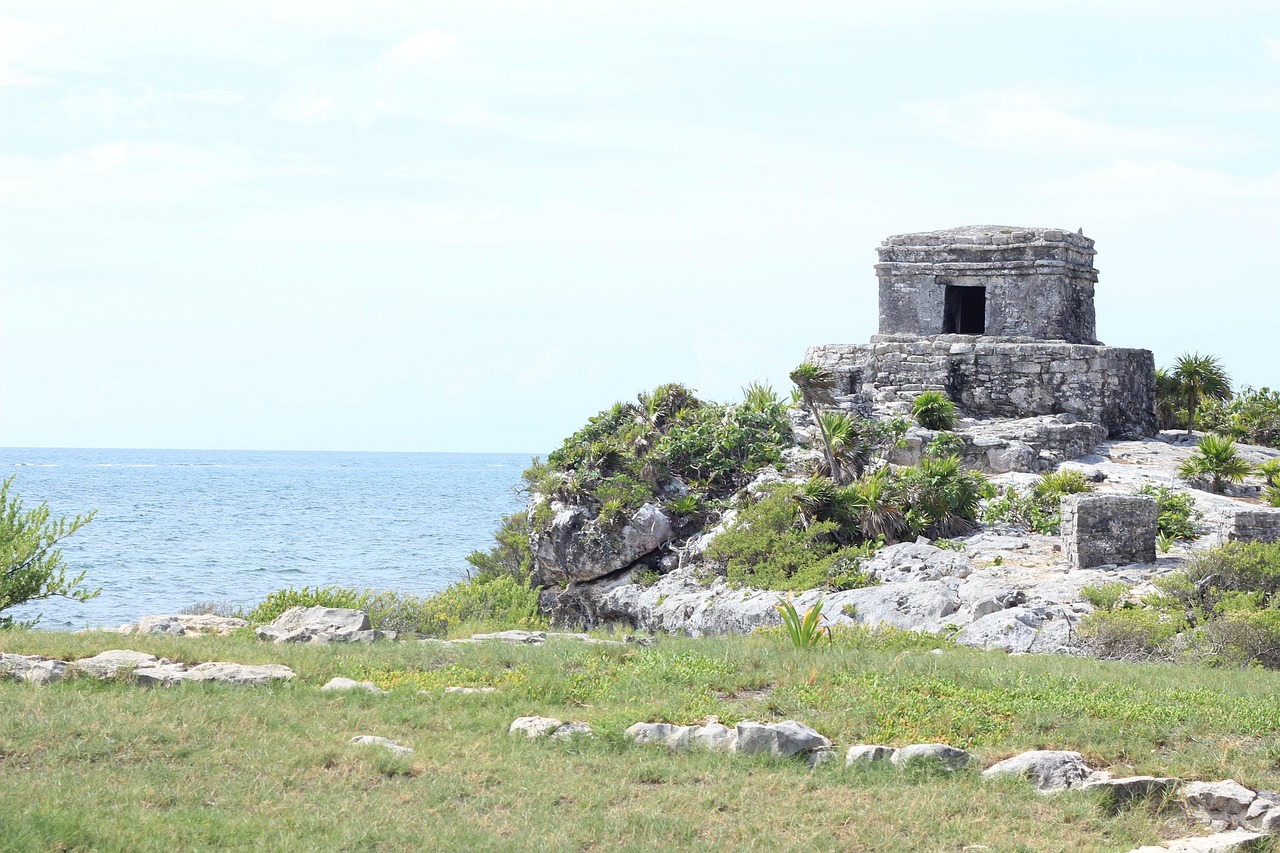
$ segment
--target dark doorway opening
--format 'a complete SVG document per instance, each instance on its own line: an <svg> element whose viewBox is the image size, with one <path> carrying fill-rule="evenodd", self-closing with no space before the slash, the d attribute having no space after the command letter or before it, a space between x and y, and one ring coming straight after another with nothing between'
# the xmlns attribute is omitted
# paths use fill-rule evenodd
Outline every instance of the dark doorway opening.
<svg viewBox="0 0 1280 853"><path fill-rule="evenodd" d="M968 286L946 285L942 333L947 334L967 334L980 335L985 333L985 286Z"/></svg>

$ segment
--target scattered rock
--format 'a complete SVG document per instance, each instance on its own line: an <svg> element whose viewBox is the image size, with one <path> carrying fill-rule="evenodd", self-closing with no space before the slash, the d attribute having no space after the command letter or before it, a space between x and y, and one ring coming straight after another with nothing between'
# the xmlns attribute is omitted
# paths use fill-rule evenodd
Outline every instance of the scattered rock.
<svg viewBox="0 0 1280 853"><path fill-rule="evenodd" d="M444 688L444 694L451 694L469 695L478 694L487 694L496 693L497 689L491 686L481 687L471 687L449 686ZM429 693L429 691L420 691L420 693Z"/></svg>
<svg viewBox="0 0 1280 853"><path fill-rule="evenodd" d="M370 693L382 695L388 692L367 681L359 681L342 677L335 677L320 688L323 691L343 691L362 690Z"/></svg>
<svg viewBox="0 0 1280 853"><path fill-rule="evenodd" d="M1262 833L1239 829L1206 836L1194 836L1170 841L1164 846L1149 845L1129 851L1129 853L1232 853L1252 849L1254 844L1265 837Z"/></svg>
<svg viewBox="0 0 1280 853"><path fill-rule="evenodd" d="M857 764L868 764L891 760L897 751L895 748L882 745L858 744L849 747L846 753L846 767L851 767Z"/></svg>
<svg viewBox="0 0 1280 853"><path fill-rule="evenodd" d="M28 656L0 653L0 676L7 675L15 680L21 681L40 686L60 681L66 674L68 666L64 661L37 656Z"/></svg>
<svg viewBox="0 0 1280 853"><path fill-rule="evenodd" d="M729 752L735 749L737 742L736 731L714 721L702 726L677 726L665 723L637 723L628 728L624 734L639 744L662 744L673 750L681 750L698 748L716 752Z"/></svg>
<svg viewBox="0 0 1280 853"><path fill-rule="evenodd" d="M795 721L790 720L777 723L766 724L748 721L739 722L736 727L736 751L747 755L767 753L776 757L784 757L832 747L831 741L810 727Z"/></svg>
<svg viewBox="0 0 1280 853"><path fill-rule="evenodd" d="M364 735L354 737L348 742L353 745L374 746L381 747L396 755L409 756L415 754L413 749L396 743L384 737Z"/></svg>
<svg viewBox="0 0 1280 853"><path fill-rule="evenodd" d="M936 764L950 771L963 770L973 759L973 755L964 750L938 743L910 745L899 749L890 757L892 763L903 768L917 764Z"/></svg>
<svg viewBox="0 0 1280 853"><path fill-rule="evenodd" d="M122 670L131 671L143 666L155 666L171 663L166 659L158 659L153 655L130 650L108 650L91 657L78 660L71 664L71 668L79 673L103 680L115 678Z"/></svg>
<svg viewBox="0 0 1280 853"><path fill-rule="evenodd" d="M983 771L982 775L987 778L1009 775L1017 775L1030 779L1041 792L1053 792L1081 786L1092 773L1080 753L1072 751L1050 750L1035 750L1022 753L999 762Z"/></svg>
<svg viewBox="0 0 1280 853"><path fill-rule="evenodd" d="M551 733L550 737L555 740L570 740L576 737L590 737L594 735L593 731L588 723L580 721L573 721L560 726Z"/></svg>
<svg viewBox="0 0 1280 853"><path fill-rule="evenodd" d="M1082 783L1080 787L1085 790L1093 790L1100 789L1108 791L1115 801L1121 804L1155 795L1169 795L1183 782L1179 779L1168 777L1139 776L1112 778L1104 773L1099 773Z"/></svg>
<svg viewBox="0 0 1280 853"><path fill-rule="evenodd" d="M278 680L290 680L295 675L289 667L277 664L251 665L227 662L207 662L188 667L182 663L158 663L150 665L144 663L133 670L132 675L135 682L142 686L171 686L186 682L213 682L234 686L264 686Z"/></svg>
<svg viewBox="0 0 1280 853"><path fill-rule="evenodd" d="M390 631L370 630L368 616L364 611L343 608L309 607L298 606L288 609L268 625L258 626L257 633L258 638L278 643L295 643L370 642L386 639L395 639L396 633Z"/></svg>
<svg viewBox="0 0 1280 853"><path fill-rule="evenodd" d="M136 626L122 626L120 633L161 634L179 636L199 636L205 634L226 635L239 628L247 627L249 623L243 619L205 614L165 614L140 617ZM125 631L125 627L131 628Z"/></svg>
<svg viewBox="0 0 1280 853"><path fill-rule="evenodd" d="M494 633L484 633L472 635L471 641L482 641L495 640L515 644L540 644L546 641L547 633L538 631L508 630Z"/></svg>
<svg viewBox="0 0 1280 853"><path fill-rule="evenodd" d="M1207 820L1216 832L1243 826L1250 807L1257 796L1254 791L1232 780L1213 782L1190 782L1183 789L1182 793L1188 813L1193 816Z"/></svg>
<svg viewBox="0 0 1280 853"><path fill-rule="evenodd" d="M508 735L523 734L530 740L534 740L550 735L557 729L564 725L563 721L557 719L538 716L520 717L512 722L508 730Z"/></svg>

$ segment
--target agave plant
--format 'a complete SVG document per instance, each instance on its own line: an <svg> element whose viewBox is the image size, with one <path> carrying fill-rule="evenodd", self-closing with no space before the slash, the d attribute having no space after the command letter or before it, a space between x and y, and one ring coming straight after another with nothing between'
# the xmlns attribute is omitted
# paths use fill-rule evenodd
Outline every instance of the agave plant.
<svg viewBox="0 0 1280 853"><path fill-rule="evenodd" d="M1180 477L1190 480L1206 478L1210 479L1212 492L1220 494L1223 492L1227 483L1239 483L1253 471L1252 466L1238 455L1234 441L1214 434L1203 436L1198 442L1196 452L1179 466L1177 473Z"/></svg>
<svg viewBox="0 0 1280 853"><path fill-rule="evenodd" d="M822 596L801 616L788 598L780 598L775 607L781 614L788 636L796 648L809 648L815 645L824 633L831 639L831 628L821 624L822 618L823 597Z"/></svg>

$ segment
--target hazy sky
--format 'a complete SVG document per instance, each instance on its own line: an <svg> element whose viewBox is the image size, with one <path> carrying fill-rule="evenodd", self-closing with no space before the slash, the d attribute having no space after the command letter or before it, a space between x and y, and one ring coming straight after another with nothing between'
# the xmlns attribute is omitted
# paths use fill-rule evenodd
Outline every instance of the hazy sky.
<svg viewBox="0 0 1280 853"><path fill-rule="evenodd" d="M888 234L981 223L1081 228L1098 243L1098 335L1109 344L1151 348L1162 365L1186 349L1218 354L1239 383L1280 385L1276 248L1280 243L1280 2L888 0L884 2L600 2L320 2L0 2L0 445L545 452L601 407L666 381L683 381L713 399L736 399L743 384L767 378L779 389L810 343L864 342L876 328L875 246Z"/></svg>

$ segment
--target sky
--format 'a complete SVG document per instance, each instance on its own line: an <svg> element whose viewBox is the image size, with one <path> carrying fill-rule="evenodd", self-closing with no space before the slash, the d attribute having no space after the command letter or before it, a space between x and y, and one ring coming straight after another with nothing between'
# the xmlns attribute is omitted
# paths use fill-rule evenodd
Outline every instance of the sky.
<svg viewBox="0 0 1280 853"><path fill-rule="evenodd" d="M0 0L0 446L546 452L611 402L675 380L725 402L759 379L782 391L810 344L866 342L877 329L875 246L892 234L975 224L1063 227L1096 240L1098 336L1109 345L1150 348L1161 366L1187 350L1217 355L1238 384L1280 386L1276 344L1280 276L1273 258L1280 229L1280 3L1264 2L937 0L754 2L466 0L83 2Z"/></svg>

